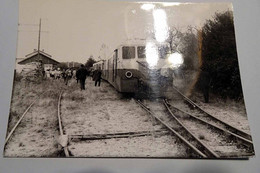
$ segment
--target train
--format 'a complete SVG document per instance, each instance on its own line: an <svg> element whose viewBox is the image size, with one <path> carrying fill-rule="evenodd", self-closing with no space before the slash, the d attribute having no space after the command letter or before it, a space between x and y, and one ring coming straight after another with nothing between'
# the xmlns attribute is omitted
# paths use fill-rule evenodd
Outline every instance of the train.
<svg viewBox="0 0 260 173"><path fill-rule="evenodd" d="M94 70L98 69L102 70L102 79L107 81L118 91L122 93L136 93L145 92L148 94L158 95L163 96L163 93L173 84L172 65L173 65L170 60L172 54L168 43L159 43L155 41L145 41L133 41L124 43L119 45L108 58L95 63L93 65Z"/></svg>

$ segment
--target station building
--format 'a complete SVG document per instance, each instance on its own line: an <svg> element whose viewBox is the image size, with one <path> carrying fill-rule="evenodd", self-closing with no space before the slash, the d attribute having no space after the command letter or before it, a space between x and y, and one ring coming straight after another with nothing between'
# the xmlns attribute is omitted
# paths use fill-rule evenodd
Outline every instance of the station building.
<svg viewBox="0 0 260 173"><path fill-rule="evenodd" d="M39 51L39 54L37 50L33 50L35 51L25 56L27 58L20 60L21 59L16 59L19 60L16 65L16 71L19 73L23 71L28 71L36 69L39 64L42 64L44 69L44 71L49 71L53 69L53 68L59 64L59 62L51 58L51 55L48 54L43 51Z"/></svg>

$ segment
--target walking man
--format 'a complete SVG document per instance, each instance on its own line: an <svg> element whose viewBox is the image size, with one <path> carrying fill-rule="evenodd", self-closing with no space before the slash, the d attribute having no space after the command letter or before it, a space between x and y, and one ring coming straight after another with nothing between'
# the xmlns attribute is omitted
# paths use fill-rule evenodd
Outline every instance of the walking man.
<svg viewBox="0 0 260 173"><path fill-rule="evenodd" d="M80 86L81 90L85 90L85 82L87 74L87 71L83 64L81 66L76 73L77 75L77 80L81 81L80 82Z"/></svg>

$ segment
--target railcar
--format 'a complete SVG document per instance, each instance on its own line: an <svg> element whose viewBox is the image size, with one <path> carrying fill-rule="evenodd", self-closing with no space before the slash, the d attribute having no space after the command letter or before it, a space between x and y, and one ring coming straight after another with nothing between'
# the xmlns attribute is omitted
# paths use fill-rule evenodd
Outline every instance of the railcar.
<svg viewBox="0 0 260 173"><path fill-rule="evenodd" d="M169 60L170 52L170 48L168 43L158 43L154 41L136 41L132 42L129 42L119 45L114 51L111 56L107 59L94 64L94 68L98 68L102 69L102 78L110 83L116 89L120 92L125 93L136 93L145 91L150 94L152 93L161 95L168 87L172 85L173 79L171 69L172 69L171 64Z"/></svg>
<svg viewBox="0 0 260 173"><path fill-rule="evenodd" d="M93 70L99 70L97 69L104 70L104 61L106 60L103 60L99 61L93 64Z"/></svg>

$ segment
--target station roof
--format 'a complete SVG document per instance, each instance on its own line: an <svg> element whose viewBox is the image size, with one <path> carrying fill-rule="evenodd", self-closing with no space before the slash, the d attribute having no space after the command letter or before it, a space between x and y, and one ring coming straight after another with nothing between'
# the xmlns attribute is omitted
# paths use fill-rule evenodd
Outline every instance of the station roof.
<svg viewBox="0 0 260 173"><path fill-rule="evenodd" d="M37 62L42 61L43 64L52 64L56 65L60 63L59 62L51 58L51 55L48 54L42 51L39 51L39 57L38 55L38 51L36 51L31 53L25 56L28 57L24 59L21 61L17 63L21 65L22 65L33 62Z"/></svg>

